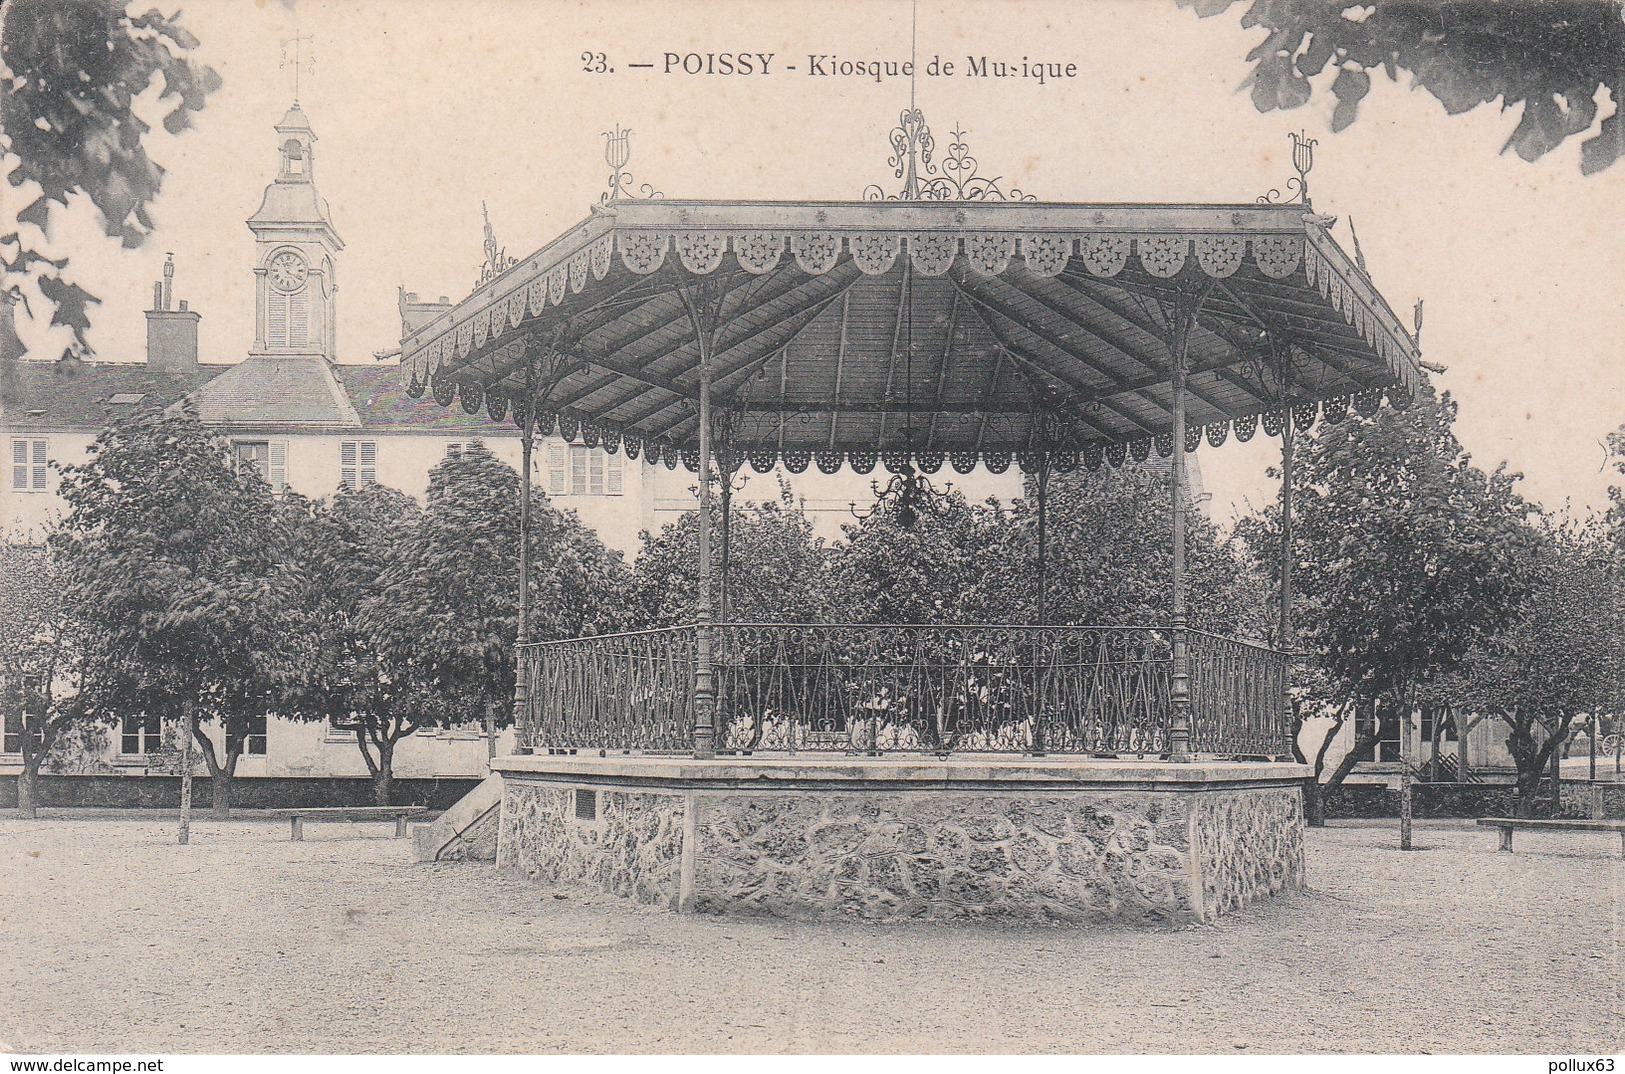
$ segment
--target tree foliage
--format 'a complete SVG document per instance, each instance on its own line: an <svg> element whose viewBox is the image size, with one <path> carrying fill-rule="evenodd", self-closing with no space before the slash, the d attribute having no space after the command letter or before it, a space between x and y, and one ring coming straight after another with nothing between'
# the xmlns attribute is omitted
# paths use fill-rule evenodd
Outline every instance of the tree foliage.
<svg viewBox="0 0 1625 1074"><path fill-rule="evenodd" d="M518 622L520 476L477 441L460 454L447 457L431 473L424 512L415 531L397 542L397 554L380 579L391 608L374 607L368 622L393 663L411 663L443 707L439 720L458 724L488 715L499 724L510 718L515 672L514 651ZM531 639L548 640L615 631L626 623L630 579L620 553L610 550L572 513L558 512L539 491L533 493L531 536Z"/></svg>
<svg viewBox="0 0 1625 1074"><path fill-rule="evenodd" d="M776 500L732 505L729 532L729 619L748 622L831 622L838 615L831 573L830 550L815 534L804 504L781 478ZM645 532L632 574L634 615L640 626L655 627L692 622L699 603L698 511L690 511L655 534ZM712 545L716 574L713 585L713 615L721 618L721 509L717 507L712 532Z"/></svg>
<svg viewBox="0 0 1625 1074"><path fill-rule="evenodd" d="M1036 621L1037 611L1035 479L1028 477L1026 496L1005 507L995 500L977 504L951 490L905 526L889 501L861 520L843 525L843 539L827 546L818 537L787 483L776 501L735 508L732 529L733 618L760 621L952 624ZM1102 471L1053 475L1047 495L1047 618L1051 623L1100 624L1160 623L1167 619L1171 602L1170 476L1151 470ZM1266 628L1270 600L1265 580L1251 564L1242 545L1225 537L1200 511L1191 511L1188 542L1193 623L1211 630L1260 635ZM697 599L697 514L690 513L657 535L647 535L634 569L640 621L653 626L692 621ZM719 525L713 529L713 557L719 555Z"/></svg>
<svg viewBox="0 0 1625 1074"><path fill-rule="evenodd" d="M920 509L911 525L905 525L894 503L884 503L864 520L842 526L844 539L833 549L833 575L838 606L847 621L863 623L938 624L1022 621L1005 617L1020 598L987 583L990 576L1006 567L1011 548L1007 514L996 502L973 504L956 489L945 494L934 508Z"/></svg>
<svg viewBox="0 0 1625 1074"><path fill-rule="evenodd" d="M357 748L372 777L377 804L389 805L396 745L423 726L438 722L445 712L426 682L424 653L386 644L390 634L411 632L395 623L402 610L384 580L402 541L411 539L423 514L413 498L380 484L356 489L344 487L329 498L302 507L293 543L301 562L303 669L288 714L321 721L354 735Z"/></svg>
<svg viewBox="0 0 1625 1074"><path fill-rule="evenodd" d="M1576 717L1597 711L1612 702L1615 625L1609 595L1612 555L1600 520L1544 519L1518 547L1528 594L1513 621L1474 652L1447 692L1454 703L1470 712L1495 715L1509 728L1507 746L1518 770L1521 802L1528 808L1547 764L1568 739Z"/></svg>
<svg viewBox="0 0 1625 1074"><path fill-rule="evenodd" d="M15 227L0 237L0 264L12 289L20 276L31 276L53 309L51 324L69 326L81 351L88 351L89 306L98 300L64 276L68 260L48 257L27 228L47 236L53 209L67 211L72 195L83 194L95 207L104 231L130 249L139 246L154 227L147 207L159 192L164 171L147 153L148 125L136 114L135 101L157 80L168 109L162 124L172 134L185 130L220 84L218 74L184 55L199 43L176 19L153 11L130 16L122 0L6 0L0 13L0 76L6 79L6 92L0 96L0 145L9 186L35 191L34 199L15 214Z"/></svg>
<svg viewBox="0 0 1625 1074"><path fill-rule="evenodd" d="M229 809L229 784L254 720L275 713L296 672L289 625L299 586L287 526L267 484L255 472L238 472L227 464L228 446L187 413L171 414L148 406L104 429L90 449L89 461L65 468L60 493L70 511L51 540L62 567L63 594L68 610L84 624L85 674L83 685L89 704L102 713L153 712L191 727L216 783L216 813ZM202 719L221 723L228 743L221 757L197 724Z"/></svg>
<svg viewBox="0 0 1625 1074"><path fill-rule="evenodd" d="M1383 410L1370 418L1352 416L1343 424L1322 426L1305 442L1294 478L1296 531L1301 558L1295 580L1311 613L1300 618L1300 640L1317 652L1340 698L1404 694L1458 672L1470 654L1500 633L1516 616L1529 586L1520 564L1531 532L1526 522L1530 509L1512 489L1517 476L1500 469L1488 474L1473 465L1451 430L1458 409L1447 393L1440 397L1429 385L1405 411Z"/></svg>
<svg viewBox="0 0 1625 1074"><path fill-rule="evenodd" d="M1047 499L1047 608L1051 622L1080 624L1159 623L1166 620L1172 606L1171 472L1151 468L1103 469L1095 472L1080 471L1052 476ZM1263 636L1268 629L1271 594L1241 545L1219 531L1210 518L1193 504L1187 515L1187 599L1192 626L1217 632ZM1011 519L1022 538L1010 559L1015 576L1004 587L1013 591L1032 575L1036 545L1036 487L1029 477L1026 496L1014 505Z"/></svg>
<svg viewBox="0 0 1625 1074"><path fill-rule="evenodd" d="M1485 3L1480 0L1371 0L1353 4L1323 0L1252 0L1242 18L1243 27L1264 29L1266 36L1246 57L1254 65L1246 83L1259 112L1299 107L1311 100L1313 79L1328 78L1336 101L1331 127L1341 131L1354 121L1371 84L1371 72L1380 69L1393 81L1405 70L1415 86L1431 93L1452 116L1500 99L1503 110L1522 105L1520 121L1505 145L1530 162L1593 126L1604 90L1611 94L1617 108L1581 146L1581 170L1588 175L1609 167L1625 152L1625 111L1617 107L1625 95L1625 24L1618 4L1609 0L1543 0L1539 3ZM1239 0L1176 0L1205 18L1228 11Z"/></svg>
<svg viewBox="0 0 1625 1074"><path fill-rule="evenodd" d="M57 747L76 734L90 731L98 721L86 706L79 689L83 651L74 624L63 603L60 573L47 549L0 544L0 712L8 734L16 734L23 763L18 782L20 810L32 816L37 802L35 787L40 768Z"/></svg>

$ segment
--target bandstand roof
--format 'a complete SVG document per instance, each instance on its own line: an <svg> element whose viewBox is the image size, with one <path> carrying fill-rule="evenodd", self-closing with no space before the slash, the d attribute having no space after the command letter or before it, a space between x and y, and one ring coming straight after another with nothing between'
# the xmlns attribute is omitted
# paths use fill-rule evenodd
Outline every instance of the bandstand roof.
<svg viewBox="0 0 1625 1074"><path fill-rule="evenodd" d="M1173 205L955 201L769 202L616 199L529 257L495 268L473 293L403 339L402 362L413 393L497 418L522 410L529 368L540 430L693 467L697 459L700 351L683 290L721 296L710 394L729 449L761 470L782 462L797 473L814 460L823 471L912 457L929 473L948 460L961 472L1043 451L1063 468L1170 453L1172 445L1172 323L1180 295L1204 294L1189 343L1186 441L1251 438L1260 421L1274 433L1286 399L1299 426L1407 397L1420 380L1416 345L1369 278L1327 234L1330 221L1297 204Z"/></svg>

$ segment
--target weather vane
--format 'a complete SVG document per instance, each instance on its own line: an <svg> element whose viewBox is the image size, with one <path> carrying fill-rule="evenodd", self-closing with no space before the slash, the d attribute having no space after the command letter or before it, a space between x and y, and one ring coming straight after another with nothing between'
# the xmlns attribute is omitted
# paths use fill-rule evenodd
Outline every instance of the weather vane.
<svg viewBox="0 0 1625 1074"><path fill-rule="evenodd" d="M279 67L285 68L289 66L289 47L292 47L293 55L291 64L294 75L294 100L297 105L299 99L303 63L308 60L310 67L310 73L314 75L316 59L313 52L307 56L302 53L301 47L302 43L315 43L311 35L301 35L297 27L293 38L282 40L282 50Z"/></svg>

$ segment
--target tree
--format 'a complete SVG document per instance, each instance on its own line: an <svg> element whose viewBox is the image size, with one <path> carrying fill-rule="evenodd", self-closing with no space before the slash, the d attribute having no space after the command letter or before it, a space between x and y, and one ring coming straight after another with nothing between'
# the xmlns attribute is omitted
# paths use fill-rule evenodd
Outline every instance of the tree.
<svg viewBox="0 0 1625 1074"><path fill-rule="evenodd" d="M18 778L18 808L28 818L37 815L37 783L40 767L62 740L98 721L79 692L81 650L72 623L64 612L59 575L47 549L0 545L0 709L8 738L15 734L23 762Z"/></svg>
<svg viewBox="0 0 1625 1074"><path fill-rule="evenodd" d="M379 582L392 606L386 615L375 601L366 622L392 664L412 664L425 687L441 698L443 722L457 724L484 717L489 735L511 721L518 612L516 581L519 573L519 475L476 440L459 455L449 456L432 470L424 513L416 530L397 544L397 555ZM531 527L531 639L538 641L612 632L627 622L629 578L620 553L610 550L571 512L558 512L539 491L534 493Z"/></svg>
<svg viewBox="0 0 1625 1074"><path fill-rule="evenodd" d="M823 540L815 535L803 503L781 477L776 500L732 505L729 532L729 616L732 620L750 622L831 622L835 615L830 574L830 553ZM690 511L663 527L659 534L641 533L643 544L632 570L633 600L639 624L653 628L693 622L699 605L698 511ZM721 619L720 505L712 529L714 617Z"/></svg>
<svg viewBox="0 0 1625 1074"><path fill-rule="evenodd" d="M972 505L960 491L950 490L932 506L917 509L914 519L904 519L896 502L883 502L863 520L843 526L844 540L834 547L832 577L839 613L848 623L941 624L1023 621L1009 618L1020 598L986 581L992 573L1006 567L1011 539L1005 510L995 501Z"/></svg>
<svg viewBox="0 0 1625 1074"><path fill-rule="evenodd" d="M73 194L83 194L96 209L104 232L130 249L141 245L154 226L147 208L159 192L164 170L147 155L146 140L151 128L136 115L135 102L157 78L162 83L159 101L173 101L162 122L171 135L183 131L221 83L213 69L193 63L183 54L199 44L177 21L152 10L138 17L127 14L123 0L6 0L0 7L0 65L7 89L0 97L0 150L9 186L31 200L14 214L15 226L0 237L0 273L6 291L16 294L20 283L30 278L53 309L51 323L71 328L78 351L88 352L89 307L97 299L65 277L68 261L42 252L54 212L69 211Z"/></svg>
<svg viewBox="0 0 1625 1074"><path fill-rule="evenodd" d="M1085 624L1165 623L1172 607L1171 473L1159 468L1130 466L1053 475L1047 495L1047 615L1051 622ZM1225 536L1202 511L1187 511L1188 602L1194 627L1219 633L1265 636L1270 620L1270 596L1262 576L1254 569L1241 544ZM1025 498L1014 504L1009 519L1020 536L1005 560L1014 577L992 583L1006 592L1032 591L1036 550L1036 484L1029 476Z"/></svg>
<svg viewBox="0 0 1625 1074"><path fill-rule="evenodd" d="M1417 88L1428 90L1452 116L1500 99L1503 110L1522 104L1521 120L1504 146L1531 162L1593 126L1604 90L1612 96L1616 108L1581 146L1581 169L1589 175L1611 166L1625 151L1625 28L1618 3L1593 0L1545 0L1539 3L1485 3L1480 0L1368 0L1361 4L1315 1L1252 0L1242 18L1242 26L1263 28L1268 34L1246 57L1254 66L1246 82L1259 112L1298 107L1311 100L1313 79L1328 79L1337 103L1331 122L1334 132L1349 127L1370 87L1372 70L1382 68L1393 81L1405 70ZM1228 11L1239 0L1175 0L1205 18Z"/></svg>
<svg viewBox="0 0 1625 1074"><path fill-rule="evenodd" d="M375 804L391 805L394 753L399 742L441 718L441 707L422 679L423 653L385 644L389 634L411 634L411 624L393 621L403 610L383 581L403 539L411 539L423 513L413 498L380 484L346 489L303 509L293 541L302 565L305 660L291 711L351 733L372 780Z"/></svg>
<svg viewBox="0 0 1625 1074"><path fill-rule="evenodd" d="M65 467L60 492L70 511L50 541L61 562L66 608L83 623L86 674L82 686L87 702L103 712L144 712L180 722L181 734L200 745L213 785L213 808L217 818L229 815L232 777L250 735L277 709L295 672L291 640L299 635L293 614L298 587L285 521L266 483L253 471L241 472L227 465L228 445L207 431L192 415L145 407L101 431L85 464ZM217 721L225 733L219 754L201 724Z"/></svg>
<svg viewBox="0 0 1625 1074"><path fill-rule="evenodd" d="M1455 686L1455 703L1471 711L1493 714L1509 727L1508 746L1517 768L1519 810L1522 815L1532 815L1544 772L1570 737L1577 718L1608 706L1612 699L1612 657L1617 642L1609 594L1612 557L1602 520L1546 519L1520 548L1530 593L1509 628L1485 643L1473 656Z"/></svg>
<svg viewBox="0 0 1625 1074"><path fill-rule="evenodd" d="M1295 636L1289 640L1295 656L1291 667L1293 681L1289 689L1292 719L1289 735L1295 761L1312 767L1312 775L1305 785L1305 814L1308 825L1323 828L1325 820L1323 777L1330 748L1349 719L1355 716L1361 699L1337 688L1318 652L1302 645L1298 627L1316 613L1301 584L1295 583L1292 595L1291 619ZM1279 608L1282 559L1281 504L1277 502L1237 520L1233 536L1246 548L1249 559ZM1347 766L1336 775L1332 787L1344 780L1359 754L1352 749L1345 759ZM1295 546L1293 567L1295 572L1308 566ZM1287 643L1277 636L1278 622L1267 633L1278 646ZM1279 481L1282 472L1271 466L1266 475ZM1310 749L1305 748L1305 734L1309 734ZM1316 721L1314 734L1310 732L1311 721Z"/></svg>
<svg viewBox="0 0 1625 1074"><path fill-rule="evenodd" d="M1402 734L1423 691L1457 673L1473 653L1505 629L1517 616L1529 586L1520 558L1532 532L1526 522L1531 510L1513 490L1517 476L1501 468L1489 474L1475 467L1451 431L1458 405L1425 384L1408 410L1383 409L1371 417L1352 415L1342 424L1323 424L1302 441L1294 482L1297 567L1295 579L1305 613L1297 617L1300 648L1313 655L1332 695L1324 700L1343 716L1355 705L1371 703L1375 717L1326 782L1327 788L1339 784L1363 753L1401 720Z"/></svg>

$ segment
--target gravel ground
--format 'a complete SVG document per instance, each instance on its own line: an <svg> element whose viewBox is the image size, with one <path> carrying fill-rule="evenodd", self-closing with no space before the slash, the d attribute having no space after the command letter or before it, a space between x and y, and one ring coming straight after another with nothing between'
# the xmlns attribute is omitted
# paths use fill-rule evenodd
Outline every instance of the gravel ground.
<svg viewBox="0 0 1625 1074"><path fill-rule="evenodd" d="M1519 854L1496 854L1494 833L1457 820L1418 823L1419 853L1395 851L1394 822L1343 822L1308 835L1311 892L1264 902L1212 925L1153 930L924 925L795 925L769 920L683 917L524 881L479 864L417 864L387 825L312 825L303 844L288 842L286 823L252 820L196 823L191 847L176 846L172 819L78 814L58 819L0 819L0 951L0 1051L53 1052L1107 1052L1451 1052L1616 1053L1624 1044L1625 869L1615 835L1519 833Z"/></svg>

